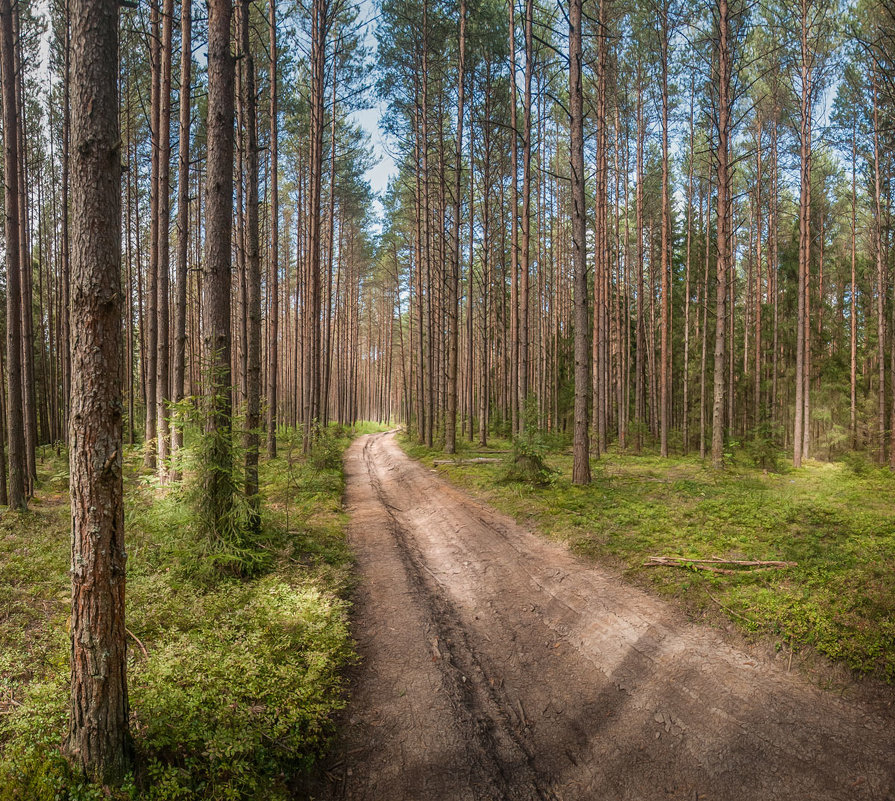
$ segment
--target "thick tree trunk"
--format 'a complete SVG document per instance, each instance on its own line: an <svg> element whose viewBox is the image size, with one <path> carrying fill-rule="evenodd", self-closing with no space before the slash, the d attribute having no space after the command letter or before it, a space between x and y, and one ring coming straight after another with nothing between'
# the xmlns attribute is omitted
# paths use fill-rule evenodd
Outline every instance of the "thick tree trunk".
<svg viewBox="0 0 895 801"><path fill-rule="evenodd" d="M520 431L524 424L523 413L529 390L529 311L531 240L531 162L532 140L532 80L534 64L533 37L533 25L534 5L533 0L526 0L525 23L525 59L523 111L522 156L523 177L522 190L522 203L520 227L521 231L519 305L519 326L518 337L519 343L517 401L519 411L518 426Z"/></svg>
<svg viewBox="0 0 895 801"><path fill-rule="evenodd" d="M145 421L144 461L146 467L155 469L157 462L157 394L158 316L159 228L159 143L160 129L159 120L161 81L160 18L158 0L151 0L150 21L150 42L149 53L151 78L150 109L150 240L149 269L146 282L147 301L145 319L146 328L145 377L146 398Z"/></svg>
<svg viewBox="0 0 895 801"><path fill-rule="evenodd" d="M37 437L33 321L33 267L30 235L28 151L28 143L25 138L26 118L23 53L19 7L15 6L13 16L15 55L17 120L19 188L18 210L20 231L19 242L21 273L20 287L21 297L22 372L25 457L25 487L27 496L32 496L37 475L36 468L36 451Z"/></svg>
<svg viewBox="0 0 895 801"><path fill-rule="evenodd" d="M688 454L690 445L690 429L689 425L690 409L689 395L690 373L690 314L693 211L693 180L695 153L694 101L695 97L695 72L691 82L691 97L690 102L688 168L686 213L687 221L685 260L684 323L684 359L683 380L682 439L684 456Z"/></svg>
<svg viewBox="0 0 895 801"><path fill-rule="evenodd" d="M72 410L69 436L72 531L71 705L69 732L65 750L76 769L103 783L119 782L131 768L132 748L128 730L128 699L126 683L125 570L122 442L120 219L120 149L117 82L118 4L115 0L72 0L72 219L74 248L71 279L72 361Z"/></svg>
<svg viewBox="0 0 895 801"><path fill-rule="evenodd" d="M878 431L878 462L883 465L886 460L886 422L885 399L885 314L886 289L885 264L883 249L883 226L881 202L882 189L881 166L881 153L879 141L879 111L877 77L874 73L873 88L873 131L874 153L874 194L875 198L874 209L877 300L876 306L877 316L878 403L877 427Z"/></svg>
<svg viewBox="0 0 895 801"><path fill-rule="evenodd" d="M717 10L718 18L718 85L717 218L717 253L716 322L714 360L712 432L712 463L715 468L721 468L723 461L725 378L725 357L729 263L730 255L730 234L728 228L729 219L730 181L728 160L731 119L731 65L729 13L727 0L718 0Z"/></svg>
<svg viewBox="0 0 895 801"><path fill-rule="evenodd" d="M858 386L857 376L858 356L858 289L855 275L857 262L858 214L858 177L857 173L858 151L858 119L856 114L852 119L851 184L851 280L849 284L850 307L849 316L849 338L850 364L849 377L850 390L849 397L849 431L851 435L851 448L858 449L858 414L857 410Z"/></svg>
<svg viewBox="0 0 895 801"><path fill-rule="evenodd" d="M62 335L62 387L63 431L68 432L70 403L71 379L70 354L70 245L69 222L69 169L70 135L70 25L69 0L65 0L65 7L63 54L63 113L62 136L62 173L61 180L62 188L61 285L62 294L61 303Z"/></svg>
<svg viewBox="0 0 895 801"><path fill-rule="evenodd" d="M809 336L809 326L807 320L807 287L810 252L811 157L811 71L808 60L814 58L808 47L808 0L800 0L801 23L800 38L801 50L800 69L801 87L800 110L800 181L798 291L794 427L793 453L795 467L800 467L803 459L807 458L807 446L809 422L806 416L807 405L806 394L810 391L806 366L806 346Z"/></svg>
<svg viewBox="0 0 895 801"><path fill-rule="evenodd" d="M664 0L660 9L661 67L662 93L662 198L661 267L660 366L659 374L660 388L659 398L660 408L659 418L660 426L660 452L662 457L668 457L668 419L670 399L669 394L669 355L670 321L669 316L670 296L670 280L671 216L669 190L669 97L668 81L669 61L669 17L668 0Z"/></svg>
<svg viewBox="0 0 895 801"><path fill-rule="evenodd" d="M160 478L167 480L170 434L168 420L170 349L169 336L170 228L170 135L172 64L173 0L164 0L162 14L161 65L161 79L159 96L158 165L158 216L157 346L158 350L156 366L156 395L157 465Z"/></svg>
<svg viewBox="0 0 895 801"><path fill-rule="evenodd" d="M309 218L309 301L308 318L310 323L309 338L307 344L309 361L305 372L308 385L304 422L304 451L309 452L313 436L313 430L319 423L321 412L321 352L320 329L321 289L320 271L321 267L321 192L322 188L325 68L329 0L315 0L312 5L311 80L311 106L309 188L308 214Z"/></svg>
<svg viewBox="0 0 895 801"><path fill-rule="evenodd" d="M208 106L207 131L206 210L202 309L204 328L204 357L207 373L207 397L206 434L210 439L204 490L207 508L216 531L229 513L232 503L232 459L231 334L231 254L234 152L234 59L230 50L231 0L210 0L208 6Z"/></svg>
<svg viewBox="0 0 895 801"><path fill-rule="evenodd" d="M515 0L508 0L509 18L509 44L510 92L511 186L510 235L511 242L510 297L510 329L508 333L509 346L507 355L509 360L507 378L509 385L508 400L512 435L517 434L519 425L518 387L519 383L520 330L519 315L519 271L518 146L517 107Z"/></svg>

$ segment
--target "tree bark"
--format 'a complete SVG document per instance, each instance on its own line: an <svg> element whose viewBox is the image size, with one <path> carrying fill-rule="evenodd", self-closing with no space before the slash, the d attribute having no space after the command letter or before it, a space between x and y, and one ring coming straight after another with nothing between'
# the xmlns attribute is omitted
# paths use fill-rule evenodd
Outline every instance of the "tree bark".
<svg viewBox="0 0 895 801"><path fill-rule="evenodd" d="M170 136L172 61L173 0L164 0L161 24L162 31L161 50L161 78L159 95L158 164L158 241L157 324L156 398L157 464L159 476L163 481L167 480L170 434L168 420L170 349L169 336L170 228Z"/></svg>
<svg viewBox="0 0 895 801"><path fill-rule="evenodd" d="M7 281L7 422L9 465L9 505L11 509L26 509L26 468L23 396L21 304L20 220L18 117L15 64L13 11L9 0L0 0L0 70L2 74L4 148L5 225Z"/></svg>
<svg viewBox="0 0 895 801"><path fill-rule="evenodd" d="M126 679L125 580L124 516L122 470L121 291L120 260L120 149L117 82L118 4L115 0L72 0L72 222L74 247L71 278L72 362L72 409L69 435L72 532L71 704L70 725L65 751L76 769L103 783L117 783L128 773L133 755L128 728L128 700Z"/></svg>
<svg viewBox="0 0 895 801"><path fill-rule="evenodd" d="M241 0L241 54L243 102L245 117L246 211L246 316L247 320L246 341L246 354L245 469L245 494L253 513L252 528L259 527L258 470L261 416L261 278L259 235L259 164L257 136L254 62L250 46L250 0Z"/></svg>
<svg viewBox="0 0 895 801"><path fill-rule="evenodd" d="M229 513L232 501L231 296L231 254L234 153L234 59L230 50L231 0L208 0L208 90L205 254L202 300L204 356L207 372L207 399L206 434L210 439L204 490L208 510L216 533Z"/></svg>
<svg viewBox="0 0 895 801"><path fill-rule="evenodd" d="M725 348L726 304L728 293L728 279L730 252L729 218L730 180L728 159L731 121L731 57L729 11L727 0L718 0L717 10L718 18L718 68L717 83L718 99L717 202L716 323L714 357L712 434L712 463L716 469L722 467L723 459L725 379Z"/></svg>
<svg viewBox="0 0 895 801"><path fill-rule="evenodd" d="M269 35L270 127L270 178L271 182L270 217L270 255L269 278L270 310L268 348L267 420L267 452L269 458L276 458L277 450L279 342L279 221L278 162L278 125L276 0L269 0Z"/></svg>
<svg viewBox="0 0 895 801"><path fill-rule="evenodd" d="M588 436L588 404L590 392L590 372L588 338L585 186L584 161L584 120L583 113L582 0L571 0L569 16L570 79L570 156L572 187L572 223L574 286L574 338L575 384L573 450L573 483L581 485L589 484L591 479Z"/></svg>
<svg viewBox="0 0 895 801"><path fill-rule="evenodd" d="M189 168L191 113L191 0L181 0L181 52L179 104L178 189L178 235L174 345L172 401L178 403L184 399L187 331L186 323L187 310L188 252L189 226ZM183 446L183 422L178 420L173 427L171 439L172 458Z"/></svg>
<svg viewBox="0 0 895 801"><path fill-rule="evenodd" d="M150 240L149 269L146 282L147 301L145 318L146 328L145 376L146 398L145 421L144 465L155 470L157 463L157 411L158 306L159 238L159 144L160 128L159 121L161 82L160 19L158 0L151 0L150 21L150 42L149 53L151 78L150 121Z"/></svg>
<svg viewBox="0 0 895 801"><path fill-rule="evenodd" d="M449 345L448 349L447 402L445 425L445 452L451 454L456 451L456 439L458 384L459 316L460 250L461 209L462 205L461 188L463 145L466 33L466 0L460 0L459 40L458 45L458 93L454 189L454 209L452 250L448 288Z"/></svg>
<svg viewBox="0 0 895 801"><path fill-rule="evenodd" d="M671 244L671 220L669 190L669 98L668 82L669 62L669 0L663 0L660 9L661 70L662 92L662 204L661 263L660 366L659 376L660 384L660 453L662 457L668 457L668 436L669 390L670 377L669 372L669 327L670 283L669 279L670 265L669 260Z"/></svg>

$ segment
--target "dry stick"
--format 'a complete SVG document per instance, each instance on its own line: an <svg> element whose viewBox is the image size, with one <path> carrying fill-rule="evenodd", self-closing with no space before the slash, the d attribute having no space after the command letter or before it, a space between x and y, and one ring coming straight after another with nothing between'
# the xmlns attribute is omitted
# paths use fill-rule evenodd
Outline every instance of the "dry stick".
<svg viewBox="0 0 895 801"><path fill-rule="evenodd" d="M644 566L692 566L725 564L746 567L755 567L766 569L791 567L798 566L796 562L772 560L765 561L759 560L728 560L715 557L708 559L690 559L682 557L666 556L651 556ZM729 572L742 572L740 571L725 571Z"/></svg>
<svg viewBox="0 0 895 801"><path fill-rule="evenodd" d="M134 640L140 648L145 658L148 659L149 655L147 650L145 646L142 642L133 632L126 628L125 630L128 635L134 639Z"/></svg>
<svg viewBox="0 0 895 801"><path fill-rule="evenodd" d="M438 459L433 462L434 465L454 465L477 464L501 463L505 460L498 458L476 457L477 458L461 459Z"/></svg>

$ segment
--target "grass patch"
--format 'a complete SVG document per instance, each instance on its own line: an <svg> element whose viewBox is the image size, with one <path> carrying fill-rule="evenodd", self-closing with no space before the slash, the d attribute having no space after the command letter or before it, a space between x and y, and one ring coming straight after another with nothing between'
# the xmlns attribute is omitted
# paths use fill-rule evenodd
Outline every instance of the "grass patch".
<svg viewBox="0 0 895 801"><path fill-rule="evenodd" d="M161 492L154 477L144 473L138 451L126 455L127 626L147 649L130 640L128 670L133 734L138 756L138 773L115 798L154 801L173 799L285 799L291 797L299 780L325 750L332 732L332 714L345 705L342 668L353 659L347 620L347 596L351 583L351 556L345 538L346 517L341 508L343 483L340 456L355 432L336 428L326 435L326 460L301 457L301 442L289 431L281 436L278 459L262 461L263 534L256 542L259 570L248 580L196 571L196 538L188 506L180 489ZM81 800L110 797L72 776L59 750L67 727L69 578L69 509L66 459L45 451L41 464L40 489L29 512L0 515L0 799L6 801Z"/></svg>
<svg viewBox="0 0 895 801"><path fill-rule="evenodd" d="M644 456L610 453L593 462L594 481L589 487L571 485L572 454L560 449L547 454L545 461L555 473L547 486L507 481L505 467L498 464L446 464L436 468L452 481L482 497L501 511L586 555L619 566L627 577L681 602L694 614L720 607L733 623L749 632L775 637L790 646L809 646L854 670L895 684L895 506L891 501L895 488L893 473L871 467L811 462L800 469L779 474L735 463L722 472L716 472L696 458ZM799 566L783 570L725 576L666 567L646 568L641 563L650 555L669 555L693 559L720 558L795 561ZM405 440L401 442L407 453L431 465L441 454ZM491 439L493 450L510 450L510 442Z"/></svg>

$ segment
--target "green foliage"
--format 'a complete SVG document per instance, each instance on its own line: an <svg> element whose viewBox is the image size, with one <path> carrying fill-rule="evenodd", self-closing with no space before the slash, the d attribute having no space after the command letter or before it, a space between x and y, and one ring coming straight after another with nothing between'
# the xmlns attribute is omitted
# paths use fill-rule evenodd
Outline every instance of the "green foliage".
<svg viewBox="0 0 895 801"><path fill-rule="evenodd" d="M228 430L216 427L211 431L206 424L206 412L196 398L189 398L171 407L177 418L184 422L186 446L178 455L178 466L184 473L183 486L175 489L175 496L192 514L183 522L193 538L189 561L194 575L210 581L217 575L247 576L256 575L269 567L268 553L261 547L270 537L270 532L264 530L257 508L247 499L242 489L245 483L244 452L238 445L244 433L239 427L240 419L231 417Z"/></svg>
<svg viewBox="0 0 895 801"><path fill-rule="evenodd" d="M132 732L138 757L136 775L112 795L73 775L59 748L66 733L69 673L67 620L69 596L68 502L64 472L56 461L42 466L47 496L35 498L32 512L0 518L0 537L6 540L0 555L0 602L7 602L8 617L0 621L0 801L137 801L285 799L291 797L290 781L310 767L325 748L332 730L331 717L345 702L341 670L352 657L345 598L350 582L350 554L344 535L346 519L341 509L341 468L318 471L295 451L291 467L286 456L261 464L261 489L266 504L264 536L245 546L259 567L251 576L231 577L218 570L202 572L193 507L180 487L168 487L164 492L142 472L140 453L134 449L125 457L128 627L146 646L148 657L129 640L129 676ZM191 427L185 473L189 485L200 439ZM288 454L289 431L283 434L281 453Z"/></svg>
<svg viewBox="0 0 895 801"><path fill-rule="evenodd" d="M291 587L278 577L267 577L248 589L234 583L222 589L214 603L219 615L208 614L197 627L170 638L134 671L132 698L136 711L134 727L146 759L147 799L165 799L188 793L214 798L286 797L282 776L309 767L325 745L329 733L331 713L342 705L340 669L350 654L344 604L312 587Z"/></svg>
<svg viewBox="0 0 895 801"><path fill-rule="evenodd" d="M506 480L513 482L522 482L534 485L550 484L553 472L544 461L548 451L548 445L544 434L539 428L537 401L533 396L529 396L524 405L522 417L523 429L513 440L511 459L507 467Z"/></svg>
<svg viewBox="0 0 895 801"><path fill-rule="evenodd" d="M321 428L314 440L308 458L309 463L318 470L331 470L340 468L343 448L340 440L347 434L339 427Z"/></svg>
<svg viewBox="0 0 895 801"><path fill-rule="evenodd" d="M866 452L854 451L849 451L842 456L842 462L846 469L856 476L865 476L872 472L876 467Z"/></svg>
<svg viewBox="0 0 895 801"><path fill-rule="evenodd" d="M782 447L782 431L780 425L766 420L748 431L744 445L744 451L753 465L761 469L775 472L779 472L786 456Z"/></svg>

